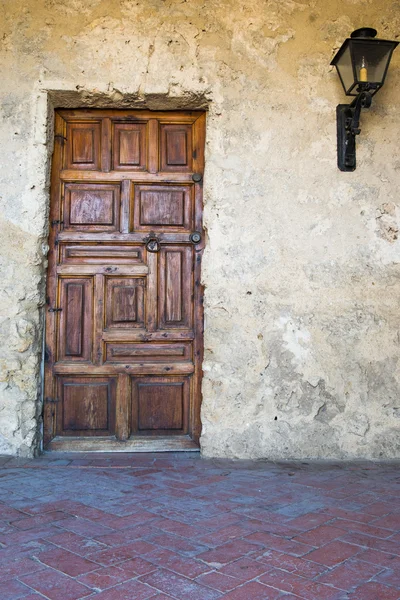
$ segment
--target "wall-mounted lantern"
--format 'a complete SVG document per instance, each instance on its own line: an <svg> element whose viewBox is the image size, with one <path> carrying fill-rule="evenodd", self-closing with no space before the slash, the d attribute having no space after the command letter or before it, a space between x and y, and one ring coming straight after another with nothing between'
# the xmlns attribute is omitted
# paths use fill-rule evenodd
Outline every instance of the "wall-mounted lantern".
<svg viewBox="0 0 400 600"><path fill-rule="evenodd" d="M384 84L392 54L399 42L379 39L375 38L377 31L371 28L362 28L353 32L345 41L331 62L336 68L346 94L355 98L351 104L338 104L337 109L337 136L338 166L341 171L354 171L356 167L356 136L360 133L359 124L361 109L370 107L372 98Z"/></svg>

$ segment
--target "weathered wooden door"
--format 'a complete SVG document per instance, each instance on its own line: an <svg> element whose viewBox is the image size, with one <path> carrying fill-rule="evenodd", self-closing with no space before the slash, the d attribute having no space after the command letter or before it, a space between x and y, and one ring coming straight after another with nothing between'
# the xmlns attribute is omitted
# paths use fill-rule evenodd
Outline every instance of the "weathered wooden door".
<svg viewBox="0 0 400 600"><path fill-rule="evenodd" d="M204 166L205 113L199 111L176 112L77 110L57 110L55 118L55 150L53 155L46 321L44 420L44 444L50 448L80 449L173 450L197 448L200 432L201 366L203 345L202 291L200 281L201 258L204 241L202 227L202 178Z"/></svg>

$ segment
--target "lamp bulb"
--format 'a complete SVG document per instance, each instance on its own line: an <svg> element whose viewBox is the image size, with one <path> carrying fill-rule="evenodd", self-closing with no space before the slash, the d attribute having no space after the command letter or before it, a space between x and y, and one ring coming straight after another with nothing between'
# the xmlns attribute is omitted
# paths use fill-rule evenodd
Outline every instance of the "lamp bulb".
<svg viewBox="0 0 400 600"><path fill-rule="evenodd" d="M368 72L367 68L368 66L365 57L362 57L359 75L359 81L362 82L368 82Z"/></svg>

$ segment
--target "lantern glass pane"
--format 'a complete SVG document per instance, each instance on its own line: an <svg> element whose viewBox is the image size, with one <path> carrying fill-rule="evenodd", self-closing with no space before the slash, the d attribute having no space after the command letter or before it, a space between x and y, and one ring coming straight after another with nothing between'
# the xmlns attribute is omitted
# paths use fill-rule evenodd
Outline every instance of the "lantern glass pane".
<svg viewBox="0 0 400 600"><path fill-rule="evenodd" d="M336 66L342 81L342 83L346 92L351 88L354 83L354 77L353 68L350 50L349 45L347 47L340 57L336 64Z"/></svg>
<svg viewBox="0 0 400 600"><path fill-rule="evenodd" d="M382 83L385 76L387 66L391 56L393 44L378 41L368 42L363 42L358 41L353 43L353 53L356 71L357 81L366 81L370 83Z"/></svg>

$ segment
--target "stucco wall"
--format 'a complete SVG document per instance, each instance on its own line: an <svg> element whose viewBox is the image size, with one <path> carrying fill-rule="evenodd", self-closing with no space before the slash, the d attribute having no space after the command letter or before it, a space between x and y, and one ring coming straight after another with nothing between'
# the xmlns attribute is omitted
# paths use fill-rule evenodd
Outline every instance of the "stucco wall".
<svg viewBox="0 0 400 600"><path fill-rule="evenodd" d="M145 106L161 108L208 106L205 189L205 224L208 234L203 273L206 323L202 451L207 456L262 457L400 457L399 426L400 337L399 332L400 260L398 188L400 161L398 146L399 130L400 50L394 56L386 85L362 119L362 133L358 141L358 169L352 174L337 171L335 105L346 100L338 79L328 62L350 31L364 25L376 27L381 37L393 38L400 33L400 3L388 0L315 0L305 3L288 0L208 0L6 0L1 33L1 198L0 453L30 455L39 443L40 367L48 202L48 174L53 106Z"/></svg>

